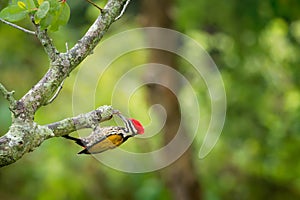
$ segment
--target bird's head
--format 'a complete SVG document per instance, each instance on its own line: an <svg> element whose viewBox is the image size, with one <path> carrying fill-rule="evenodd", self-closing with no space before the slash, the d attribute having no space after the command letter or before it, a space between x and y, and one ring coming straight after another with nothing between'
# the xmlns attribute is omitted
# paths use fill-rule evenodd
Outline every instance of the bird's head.
<svg viewBox="0 0 300 200"><path fill-rule="evenodd" d="M144 132L144 128L141 123L137 120L132 118L128 119L131 121L135 129L137 130L137 134L143 134Z"/></svg>

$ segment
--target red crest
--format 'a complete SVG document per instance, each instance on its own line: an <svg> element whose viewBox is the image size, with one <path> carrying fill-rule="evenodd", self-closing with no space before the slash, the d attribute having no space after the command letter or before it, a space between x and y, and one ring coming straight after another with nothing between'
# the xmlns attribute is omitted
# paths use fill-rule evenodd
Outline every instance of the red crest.
<svg viewBox="0 0 300 200"><path fill-rule="evenodd" d="M144 128L140 122L138 120L130 118L132 119L129 120L131 120L134 126L137 131L138 134L143 134L144 132Z"/></svg>

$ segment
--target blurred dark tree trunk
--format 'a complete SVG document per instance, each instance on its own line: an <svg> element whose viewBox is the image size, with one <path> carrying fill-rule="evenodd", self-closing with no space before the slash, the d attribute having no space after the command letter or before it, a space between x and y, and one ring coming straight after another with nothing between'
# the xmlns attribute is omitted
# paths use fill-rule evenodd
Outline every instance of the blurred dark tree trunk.
<svg viewBox="0 0 300 200"><path fill-rule="evenodd" d="M172 199L179 200L194 200L201 199L202 195L200 184L197 178L196 170L193 164L191 147L180 157L180 158L171 165L161 171L165 182L172 195ZM164 144L166 145L171 141L178 131L181 116L178 103L177 98L168 88L155 84L151 84L148 88L149 103L154 104L160 104L166 109L167 115L167 119L164 128ZM141 22L144 26L148 26L168 28L172 28L171 10L172 6L172 0L166 0L162 1L158 0L144 0L142 6L142 13ZM149 54L149 63L159 63L176 69L176 56L169 52L165 51L152 49ZM151 71L146 74L146 79L155 77L156 80L160 79L160 81L167 82L179 88L180 84L172 74L161 73L157 71L153 72ZM171 45L176 45L176 42L170 37L157 34L158 35L148 37L162 37L154 39L159 41L167 42ZM183 134L187 137L189 137L184 129L180 134ZM150 41L153 41L153 38L149 38Z"/></svg>

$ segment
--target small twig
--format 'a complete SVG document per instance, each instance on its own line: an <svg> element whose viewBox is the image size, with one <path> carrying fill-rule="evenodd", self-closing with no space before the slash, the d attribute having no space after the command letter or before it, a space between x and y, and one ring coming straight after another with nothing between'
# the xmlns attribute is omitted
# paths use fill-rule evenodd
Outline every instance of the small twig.
<svg viewBox="0 0 300 200"><path fill-rule="evenodd" d="M62 88L64 81L65 80L63 80L60 85L57 89L55 93L49 101L44 104L44 106L45 106L53 102L58 95Z"/></svg>
<svg viewBox="0 0 300 200"><path fill-rule="evenodd" d="M86 1L94 6L98 9L100 10L101 13L103 10L102 8L101 8L96 4L92 1L90 0L86 0Z"/></svg>
<svg viewBox="0 0 300 200"><path fill-rule="evenodd" d="M115 21L116 21L121 18L121 17L124 13L127 7L130 2L130 0L127 0L124 5L120 13L115 19Z"/></svg>
<svg viewBox="0 0 300 200"><path fill-rule="evenodd" d="M10 106L14 106L16 103L16 101L13 96L14 92L14 91L9 92L0 82L0 91L6 100L9 102Z"/></svg>
<svg viewBox="0 0 300 200"><path fill-rule="evenodd" d="M36 28L36 35L37 37L40 41L44 48L44 49L48 55L48 56L50 60L52 65L55 62L59 56L60 52L58 51L53 43L51 38L49 36L47 32L47 28L46 30L42 30L39 24L36 24L34 21L34 15L30 15L31 19L31 20L33 24Z"/></svg>
<svg viewBox="0 0 300 200"><path fill-rule="evenodd" d="M77 116L42 126L34 122L34 115L39 108L49 99L49 95L56 93L56 90L69 73L77 67L90 53L98 44L118 15L125 4L126 0L108 0L105 7L107 11L99 16L80 40L66 53L60 53L55 47L51 39L48 35L46 30L42 30L35 23L36 29L36 35L43 46L50 59L50 66L48 70L38 83L31 88L20 100L16 101L15 107L13 107L16 112L14 120L8 132L4 135L0 137L0 167L11 164L20 159L28 152L32 151L47 139L57 136L66 135L81 128L91 127L97 122L102 122L111 118L113 109L109 106L101 107L89 113ZM0 87L0 94L11 94L4 89ZM13 96L7 98L13 103Z"/></svg>
<svg viewBox="0 0 300 200"><path fill-rule="evenodd" d="M67 54L69 51L69 47L67 42L65 44Z"/></svg>
<svg viewBox="0 0 300 200"><path fill-rule="evenodd" d="M26 33L32 34L35 35L37 34L33 31L29 30L28 30L24 28L12 23L2 19L1 17L0 20L0 21L8 25L13 27L14 28L18 29Z"/></svg>

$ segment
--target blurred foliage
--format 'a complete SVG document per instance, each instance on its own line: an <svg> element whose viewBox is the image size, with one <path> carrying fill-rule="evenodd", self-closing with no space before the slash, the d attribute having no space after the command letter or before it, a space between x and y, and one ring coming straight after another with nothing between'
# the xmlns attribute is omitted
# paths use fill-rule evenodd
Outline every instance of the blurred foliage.
<svg viewBox="0 0 300 200"><path fill-rule="evenodd" d="M227 117L223 132L213 151L204 160L199 160L197 155L202 139L197 138L194 144L196 165L199 170L198 177L201 182L205 199L213 200L220 199L300 199L300 161L298 157L300 142L300 67L300 1L296 0L243 0L213 1L193 0L189 1L177 0L172 11L172 15L177 29L185 33L200 43L210 54L221 71L227 94ZM88 156L77 156L78 147L71 142L56 138L45 142L36 150L14 164L0 169L0 196L4 199L152 199L170 199L170 195L159 173L129 174L116 171L105 166ZM47 69L48 61L42 48L36 38L14 29L4 24L0 24L0 80L8 89L17 91L15 97L19 98L38 81ZM84 1L69 1L71 16L69 24L58 32L51 35L60 50L65 52L65 41L71 47L87 29L99 12ZM95 106L110 103L111 86L131 67L147 62L144 52L136 52L120 58L106 71L97 88ZM60 95L53 104L43 108L36 114L36 120L43 124L59 120L72 115L72 97L73 85L76 79L77 69L66 81ZM107 38L114 33L139 26L138 5L132 1L124 17L113 25L105 37ZM145 114L148 106L144 97L146 92L142 88L134 95L135 101L131 100L132 115L146 124L150 121ZM187 76L197 90L197 95L203 99L207 96L205 89L194 76L187 63L181 62L180 70ZM0 97L0 133L4 135L10 124L10 114L4 99ZM140 146L132 141L123 148L142 147L153 149L155 141L159 141L159 135ZM90 56L82 65L98 65L97 56ZM33 27L25 21L19 23L28 28ZM121 111L127 109L120 104ZM79 92L85 95L87 89ZM138 102L138 109L134 106ZM4 7L1 1L0 7Z"/></svg>
<svg viewBox="0 0 300 200"><path fill-rule="evenodd" d="M227 92L228 107L226 122L224 129L218 144L212 153L205 160L199 161L200 170L206 199L299 199L300 195L299 184L300 162L297 156L300 142L299 127L300 95L299 84L300 70L299 25L300 15L297 11L300 7L299 1L246 1L216 1L193 1L189 3L182 1L178 1L179 5L176 9L176 26L198 41L212 56L221 71Z"/></svg>

